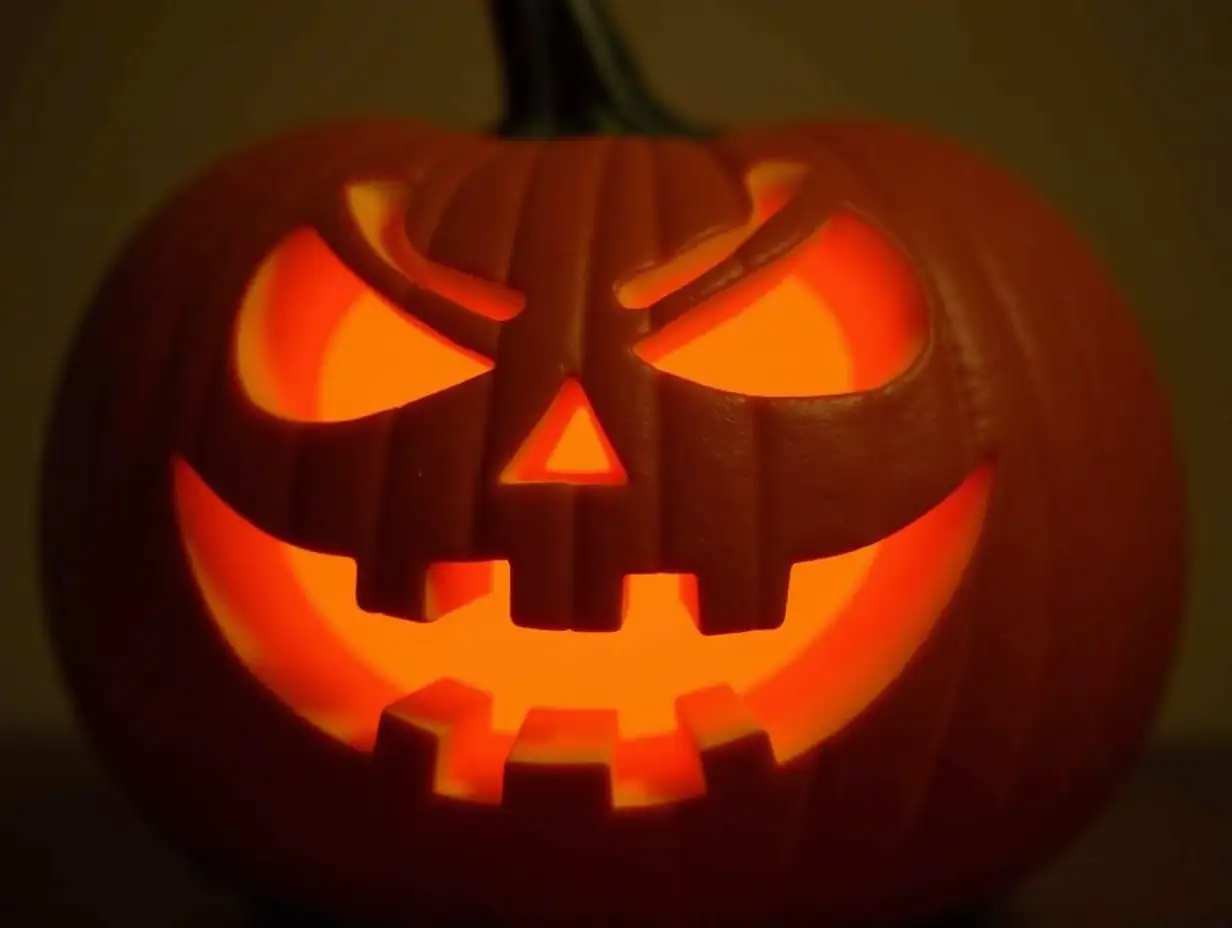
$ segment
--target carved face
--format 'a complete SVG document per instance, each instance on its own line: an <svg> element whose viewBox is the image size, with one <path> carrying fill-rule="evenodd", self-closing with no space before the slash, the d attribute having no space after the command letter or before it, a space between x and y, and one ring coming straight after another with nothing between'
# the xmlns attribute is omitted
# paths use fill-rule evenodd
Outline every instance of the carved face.
<svg viewBox="0 0 1232 928"><path fill-rule="evenodd" d="M468 732L446 740L434 787L441 794L498 803L506 764L526 757L608 764L614 806L660 803L706 791L700 747L763 732L777 761L793 758L847 722L896 677L941 614L974 546L988 482L944 408L954 403L922 290L904 256L882 232L850 210L803 220L803 236L743 274L733 259L809 181L806 164L767 162L733 179L711 179L743 215L734 229L695 223L686 246L664 257L631 251L625 215L595 217L595 192L562 210L567 190L552 191L552 217L534 218L540 192L524 207L521 235L501 245L498 268L474 237L504 219L493 193L479 216L463 198L431 229L424 204L440 196L431 183L351 182L344 194L352 267L309 225L288 231L255 273L235 320L233 387L222 407L219 452L175 459L178 515L196 576L222 632L252 672L299 713L335 737L371 750L384 712L392 724ZM595 184L601 162L579 152L573 184ZM251 480L253 457L287 464ZM901 465L924 456L944 465L916 472ZM608 156L619 165L636 151L619 147Z"/></svg>
<svg viewBox="0 0 1232 928"><path fill-rule="evenodd" d="M1125 312L1062 228L1002 176L945 148L860 128L756 133L707 144L636 139L503 143L384 124L296 136L230 162L152 221L108 280L70 363L49 455L45 555L56 640L100 740L174 827L254 879L349 900L445 892L539 905L541 874L569 872L588 907L665 899L659 876L688 888L690 910L712 904L718 872L747 874L772 859L799 898L880 899L1019 859L1064 824L1099 772L1087 760L1135 740L1161 677L1178 596L1180 526L1165 412ZM602 867L575 868L573 845L606 855Z"/></svg>

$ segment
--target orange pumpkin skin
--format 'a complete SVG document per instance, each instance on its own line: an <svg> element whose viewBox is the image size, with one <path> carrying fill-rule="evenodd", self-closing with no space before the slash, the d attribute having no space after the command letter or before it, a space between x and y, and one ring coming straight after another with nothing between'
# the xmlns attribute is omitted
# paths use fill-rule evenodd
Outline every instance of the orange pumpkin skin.
<svg viewBox="0 0 1232 928"><path fill-rule="evenodd" d="M42 508L44 583L52 630L74 698L91 738L140 807L193 856L253 892L352 920L368 917L418 922L431 913L678 923L712 915L904 918L992 894L1068 840L1096 809L1139 747L1163 688L1181 607L1184 533L1182 496L1167 406L1131 316L1071 231L1010 178L963 151L903 129L865 124L790 126L699 142L627 140L513 142L450 134L400 121L326 127L286 136L230 159L176 198L139 233L107 280L71 351L47 449ZM926 298L932 324L931 405L894 406L892 387L857 403L833 447L883 441L858 467L815 457L790 467L791 440L776 445L781 481L737 475L807 520L823 521L832 551L866 542L924 510L981 461L992 467L991 489L973 557L935 627L895 680L837 732L783 766L753 752L713 753L704 795L647 809L611 810L596 802L593 782L547 767L495 807L432 795L432 740L391 739L384 750L364 751L328 738L257 682L219 635L192 577L177 524L171 460L180 455L271 533L295 542L346 529L363 476L346 454L315 453L310 492L284 508L260 502L292 474L287 455L306 430L276 427L243 408L227 348L242 295L261 259L293 228L311 225L360 276L381 287L384 273L342 219L341 190L354 179L394 177L454 191L425 250L443 264L487 278L610 283L647 260L663 261L707 233L742 222L749 209L739 175L757 161L802 162L811 172L799 198L742 251L744 274L841 208L863 216L902 249ZM727 565L749 556L731 486L709 471L688 486L688 461L708 440L701 426L649 464L630 465L662 480L665 503L731 541ZM529 351L497 382L506 405L489 415L510 448L549 392ZM626 452L637 444L638 416L614 408L628 381L598 364L582 374L615 443ZM517 547L558 543L531 510L488 516L516 564ZM624 552L646 543L644 563L668 569L664 529L639 510L621 515ZM730 282L719 273L664 301L664 314ZM809 474L829 466L844 494L821 500ZM457 435L441 442L450 469L474 451ZM391 469L422 459L421 445L388 451ZM549 247L589 232L592 251ZM732 455L749 439L724 432L719 444ZM541 578L526 594L548 603L552 585ZM799 420L821 432L831 420L819 412ZM473 518L445 507L442 525ZM581 548L602 532L584 521Z"/></svg>

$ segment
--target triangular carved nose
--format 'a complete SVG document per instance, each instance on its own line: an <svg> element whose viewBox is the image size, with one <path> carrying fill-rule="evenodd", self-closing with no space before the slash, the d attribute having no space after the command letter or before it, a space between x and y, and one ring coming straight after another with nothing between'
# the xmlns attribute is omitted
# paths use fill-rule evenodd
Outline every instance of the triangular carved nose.
<svg viewBox="0 0 1232 928"><path fill-rule="evenodd" d="M564 384L501 475L501 483L623 484L627 482L626 472L603 429L580 382L571 377Z"/></svg>

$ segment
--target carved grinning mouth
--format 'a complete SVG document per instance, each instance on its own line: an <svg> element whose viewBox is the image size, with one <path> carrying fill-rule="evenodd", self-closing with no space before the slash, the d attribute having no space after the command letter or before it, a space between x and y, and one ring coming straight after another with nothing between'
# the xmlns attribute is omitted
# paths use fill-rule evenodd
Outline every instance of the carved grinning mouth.
<svg viewBox="0 0 1232 928"><path fill-rule="evenodd" d="M689 580L673 574L626 577L624 623L617 633L552 632L514 625L508 614L509 572L501 561L486 565L487 594L454 596L446 579L436 587L438 620L424 625L364 611L355 604L355 561L298 548L263 532L230 508L182 458L173 459L175 505L188 560L211 619L241 663L279 699L322 732L365 752L405 739L432 747L418 762L432 765L428 780L437 794L483 803L501 803L510 770L575 765L577 769L607 768L603 787L613 808L658 804L704 793L725 746L741 740L771 768L804 752L848 723L897 677L930 633L960 582L978 540L991 481L991 466L981 466L929 512L875 544L842 555L794 564L786 618L780 628L706 637L687 611ZM479 567L463 573L474 582Z"/></svg>

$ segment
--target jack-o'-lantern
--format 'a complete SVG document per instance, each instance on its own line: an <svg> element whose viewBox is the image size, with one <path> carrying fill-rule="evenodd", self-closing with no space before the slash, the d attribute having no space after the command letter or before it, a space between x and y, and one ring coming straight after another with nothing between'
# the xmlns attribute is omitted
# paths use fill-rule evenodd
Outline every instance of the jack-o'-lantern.
<svg viewBox="0 0 1232 928"><path fill-rule="evenodd" d="M908 131L864 124L798 126L709 137L670 137L668 119L640 95L590 6L494 6L513 75L511 116L498 136L467 136L396 122L349 124L292 134L231 159L178 197L140 233L107 282L73 349L49 446L43 515L46 588L56 639L88 729L138 802L193 853L257 893L355 919L480 911L561 919L909 915L993 890L1070 835L1135 749L1159 695L1179 609L1183 523L1167 410L1129 314L1067 229L1011 180L971 156ZM540 63L570 63L572 80L523 85L526 43L538 33Z"/></svg>

